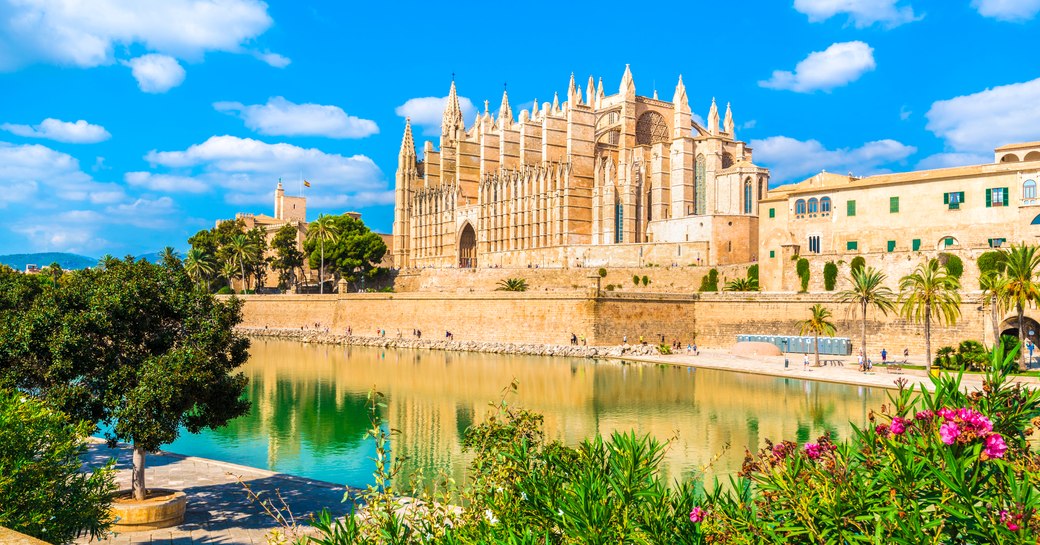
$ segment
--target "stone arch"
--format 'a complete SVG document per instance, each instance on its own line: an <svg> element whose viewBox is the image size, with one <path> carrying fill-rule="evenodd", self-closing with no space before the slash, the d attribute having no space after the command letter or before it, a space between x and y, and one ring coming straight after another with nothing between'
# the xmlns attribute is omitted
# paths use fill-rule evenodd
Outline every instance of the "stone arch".
<svg viewBox="0 0 1040 545"><path fill-rule="evenodd" d="M1020 160L1018 156L1012 153L1009 153L1002 156L1000 160L1001 163L1019 162Z"/></svg>
<svg viewBox="0 0 1040 545"><path fill-rule="evenodd" d="M1023 159L1023 161L1040 161L1040 151L1032 151L1027 153Z"/></svg>
<svg viewBox="0 0 1040 545"><path fill-rule="evenodd" d="M948 249L956 249L960 247L960 242L953 236L944 236L939 239L936 246L937 250L941 251Z"/></svg>
<svg viewBox="0 0 1040 545"><path fill-rule="evenodd" d="M458 264L459 268L477 268L476 236L475 231L471 224L467 221L463 225L458 238Z"/></svg>
<svg viewBox="0 0 1040 545"><path fill-rule="evenodd" d="M1034 345L1040 346L1040 323L1027 315L1023 315L1023 323L1022 323L1026 339L1031 340ZM1011 316L1001 322L999 328L1001 336L1009 335L1018 338L1018 320L1017 316ZM1034 351L1034 356L1036 355L1036 351Z"/></svg>
<svg viewBox="0 0 1040 545"><path fill-rule="evenodd" d="M669 132L667 124L664 118L660 113L653 111L647 111L640 116L636 125L636 145L647 145L660 142L667 142Z"/></svg>

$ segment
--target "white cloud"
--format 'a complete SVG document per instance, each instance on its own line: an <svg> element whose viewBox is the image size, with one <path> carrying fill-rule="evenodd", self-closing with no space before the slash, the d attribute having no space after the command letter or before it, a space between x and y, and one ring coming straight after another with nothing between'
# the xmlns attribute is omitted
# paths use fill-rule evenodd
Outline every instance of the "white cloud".
<svg viewBox="0 0 1040 545"><path fill-rule="evenodd" d="M369 158L363 155L346 156L327 153L314 148L304 148L284 143L269 144L258 140L224 135L212 137L183 151L151 151L145 157L153 166L171 169L166 175L192 178L210 187L226 189L225 199L230 203L269 202L276 179L298 180L301 175L313 184L306 194L317 203L333 197L360 198L368 193L387 191L387 183L377 165ZM287 183L287 189L293 189L292 183Z"/></svg>
<svg viewBox="0 0 1040 545"><path fill-rule="evenodd" d="M166 193L204 193L210 189L209 185L198 179L186 176L177 176L138 171L125 173L124 180L131 186L144 188L151 191Z"/></svg>
<svg viewBox="0 0 1040 545"><path fill-rule="evenodd" d="M969 153L962 153L953 152L949 153L940 153L929 156L917 163L916 169L921 170L937 169L944 168L991 163L993 159L992 154L988 155Z"/></svg>
<svg viewBox="0 0 1040 545"><path fill-rule="evenodd" d="M432 136L439 135L441 130L441 124L447 100L446 97L420 97L410 99L395 109L396 114L402 117L410 117L412 125L422 127L424 135ZM471 123L477 111L469 98L460 96L459 102L463 115L463 120L467 123Z"/></svg>
<svg viewBox="0 0 1040 545"><path fill-rule="evenodd" d="M242 52L242 45L266 31L273 24L265 2L258 0L164 0L160 2L133 0L94 0L88 1L46 0L6 0L0 10L5 15L0 22L0 70L13 70L25 65L40 62L86 68L109 64L114 60L113 50L118 46L142 45L145 49L184 59L199 59L207 51Z"/></svg>
<svg viewBox="0 0 1040 545"><path fill-rule="evenodd" d="M1040 0L972 0L971 4L982 16L1004 21L1020 22L1029 20L1035 17L1040 11Z"/></svg>
<svg viewBox="0 0 1040 545"><path fill-rule="evenodd" d="M107 140L112 136L103 126L91 124L84 120L79 120L75 122L67 122L52 118L47 118L38 125L33 126L7 123L0 125L0 129L7 131L19 136L30 138L43 138L68 143L95 143Z"/></svg>
<svg viewBox="0 0 1040 545"><path fill-rule="evenodd" d="M325 136L333 138L362 138L378 133L379 129L374 121L349 115L337 106L313 104L296 104L280 96L270 98L266 104L246 105L236 102L218 102L213 105L216 110L236 114L245 121L246 126L260 134L280 136Z"/></svg>
<svg viewBox="0 0 1040 545"><path fill-rule="evenodd" d="M175 58L166 55L156 54L148 54L123 62L131 68L133 77L137 80L139 88L145 93L164 93L182 83L185 77L185 72Z"/></svg>
<svg viewBox="0 0 1040 545"><path fill-rule="evenodd" d="M996 87L972 94L934 102L926 115L928 122L926 128L944 140L949 148L958 152L967 152L979 154L992 152L993 148L1009 143L1040 140L1040 78L1029 81Z"/></svg>
<svg viewBox="0 0 1040 545"><path fill-rule="evenodd" d="M905 105L901 106L899 114L900 120L904 121L908 119L912 115L912 111Z"/></svg>
<svg viewBox="0 0 1040 545"><path fill-rule="evenodd" d="M784 136L775 136L760 140L754 140L750 143L754 151L755 162L769 168L771 172L771 180L775 183L791 182L818 173L821 169L844 174L850 171L857 175L868 175L887 171L883 165L902 161L916 152L916 148L890 139L869 142L857 148L826 149L818 140L802 141Z"/></svg>
<svg viewBox="0 0 1040 545"><path fill-rule="evenodd" d="M775 89L790 90L803 93L819 90L827 91L847 84L858 79L864 73L872 70L877 66L873 57L873 49L867 44L861 41L854 41L833 44L823 51L810 53L805 59L798 63L794 71L774 71L769 80L759 82L759 86Z"/></svg>
<svg viewBox="0 0 1040 545"><path fill-rule="evenodd" d="M269 65L276 68L285 68L291 63L291 59L285 56L276 53L268 52L253 52L255 57Z"/></svg>
<svg viewBox="0 0 1040 545"><path fill-rule="evenodd" d="M846 14L850 23L859 28L868 27L878 22L889 29L922 18L915 15L911 6L898 6L899 0L795 0L794 5L795 10L808 16L810 22L822 22L840 14Z"/></svg>

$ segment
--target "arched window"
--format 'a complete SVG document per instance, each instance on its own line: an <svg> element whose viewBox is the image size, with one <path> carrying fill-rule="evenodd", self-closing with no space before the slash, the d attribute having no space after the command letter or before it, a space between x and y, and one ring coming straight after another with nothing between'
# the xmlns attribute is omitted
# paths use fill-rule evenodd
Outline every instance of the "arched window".
<svg viewBox="0 0 1040 545"><path fill-rule="evenodd" d="M829 197L824 197L820 199L820 212L826 214L830 213L831 209L831 201Z"/></svg>
<svg viewBox="0 0 1040 545"><path fill-rule="evenodd" d="M646 145L659 142L666 142L668 139L668 127L663 116L655 111L648 111L641 115L638 120L636 126L636 145Z"/></svg>
<svg viewBox="0 0 1040 545"><path fill-rule="evenodd" d="M1026 180L1023 184L1023 189L1022 200L1032 200L1036 199L1036 193L1037 185L1035 180L1029 179L1031 180Z"/></svg>
<svg viewBox="0 0 1040 545"><path fill-rule="evenodd" d="M1031 222L1031 225L1040 225L1040 214L1039 214L1036 217L1035 216Z"/></svg>
<svg viewBox="0 0 1040 545"><path fill-rule="evenodd" d="M814 214L818 212L818 206L819 204L817 198L810 198L808 201L808 214Z"/></svg>
<svg viewBox="0 0 1040 545"><path fill-rule="evenodd" d="M695 213L698 215L704 215L706 212L706 160L703 154L699 154L696 158L695 165L695 192L694 196L695 206Z"/></svg>
<svg viewBox="0 0 1040 545"><path fill-rule="evenodd" d="M752 212L753 191L751 178L747 178L744 183L744 214L751 214Z"/></svg>
<svg viewBox="0 0 1040 545"><path fill-rule="evenodd" d="M804 215L806 212L806 202L802 199L798 199L795 204L795 215Z"/></svg>
<svg viewBox="0 0 1040 545"><path fill-rule="evenodd" d="M959 241L955 237L951 236L947 236L940 238L940 239L937 245L938 250L950 249L959 247Z"/></svg>

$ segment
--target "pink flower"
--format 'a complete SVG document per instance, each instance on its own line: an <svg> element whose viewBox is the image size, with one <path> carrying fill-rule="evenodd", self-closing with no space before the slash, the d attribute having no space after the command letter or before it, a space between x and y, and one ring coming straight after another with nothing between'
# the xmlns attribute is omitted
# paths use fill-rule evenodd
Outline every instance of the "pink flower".
<svg viewBox="0 0 1040 545"><path fill-rule="evenodd" d="M884 424L880 424L875 427L875 432L883 437L887 437L889 432L889 426Z"/></svg>
<svg viewBox="0 0 1040 545"><path fill-rule="evenodd" d="M815 443L806 443L804 447L806 454L810 459L815 460L821 458L822 452L820 445Z"/></svg>
<svg viewBox="0 0 1040 545"><path fill-rule="evenodd" d="M1012 515L1006 510L1002 510L1000 513L1000 521L1005 524L1010 531L1015 532L1020 529L1020 525L1016 522L1022 518L1022 514Z"/></svg>
<svg viewBox="0 0 1040 545"><path fill-rule="evenodd" d="M940 437L943 443L948 445L952 445L960 434L960 430L958 426L955 422L950 421L943 424L940 428Z"/></svg>
<svg viewBox="0 0 1040 545"><path fill-rule="evenodd" d="M920 420L930 420L934 418L935 413L931 410L926 410L924 411L916 412L915 419Z"/></svg>
<svg viewBox="0 0 1040 545"><path fill-rule="evenodd" d="M986 437L984 454L991 458L1002 458L1008 448L1001 434L993 433Z"/></svg>
<svg viewBox="0 0 1040 545"><path fill-rule="evenodd" d="M700 506L695 506L692 510L690 514L690 518L691 522L695 523L699 523L703 521L705 514L704 510Z"/></svg>
<svg viewBox="0 0 1040 545"><path fill-rule="evenodd" d="M892 421L890 428L890 431L895 435L902 435L906 430L905 425L906 421L900 417L895 417Z"/></svg>

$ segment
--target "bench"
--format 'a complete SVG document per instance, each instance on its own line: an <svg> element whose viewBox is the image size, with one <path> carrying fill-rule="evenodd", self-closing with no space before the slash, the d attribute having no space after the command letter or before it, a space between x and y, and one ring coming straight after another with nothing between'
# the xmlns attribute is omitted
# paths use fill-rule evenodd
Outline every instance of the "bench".
<svg viewBox="0 0 1040 545"><path fill-rule="evenodd" d="M844 362L840 359L821 359L820 361L822 366L832 365L837 366L843 366Z"/></svg>

